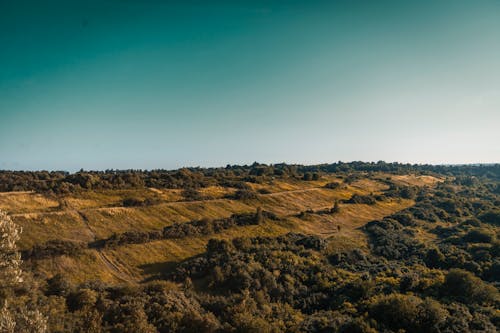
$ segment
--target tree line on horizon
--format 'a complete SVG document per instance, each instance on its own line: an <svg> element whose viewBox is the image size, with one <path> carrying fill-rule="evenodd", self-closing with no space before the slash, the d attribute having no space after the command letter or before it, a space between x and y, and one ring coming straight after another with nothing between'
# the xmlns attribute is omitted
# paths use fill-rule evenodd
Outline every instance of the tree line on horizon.
<svg viewBox="0 0 500 333"><path fill-rule="evenodd" d="M193 189L216 185L228 187L237 187L238 182L258 182L264 179L272 179L282 177L291 177L308 181L317 180L321 174L333 173L347 175L358 172L383 172L399 174L413 173L420 174L435 174L456 176L483 177L500 180L500 164L482 165L457 165L453 166L441 165L423 165L381 162L353 162L347 163L341 162L326 164L306 166L302 165L291 165L283 163L270 165L255 163L251 165L229 165L223 168L184 168L176 170L121 170L87 171L83 170L73 173L61 171L16 171L0 170L0 192L19 191L33 191L54 194L63 194L85 190L142 188L147 187L177 189Z"/></svg>

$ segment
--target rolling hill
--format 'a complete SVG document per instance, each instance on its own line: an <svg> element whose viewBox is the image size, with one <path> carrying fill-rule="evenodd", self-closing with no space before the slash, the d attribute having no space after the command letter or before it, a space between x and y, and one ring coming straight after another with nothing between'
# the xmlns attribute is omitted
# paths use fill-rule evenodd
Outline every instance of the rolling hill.
<svg viewBox="0 0 500 333"><path fill-rule="evenodd" d="M0 210L23 231L17 245L22 257L23 281L6 293L12 307L22 309L36 304L37 313L45 315L50 332L249 332L495 332L500 324L499 261L500 174L497 165L479 166L420 166L397 164L355 162L315 166L264 165L230 166L225 168L142 171L138 170L70 173L58 172L1 172Z"/></svg>

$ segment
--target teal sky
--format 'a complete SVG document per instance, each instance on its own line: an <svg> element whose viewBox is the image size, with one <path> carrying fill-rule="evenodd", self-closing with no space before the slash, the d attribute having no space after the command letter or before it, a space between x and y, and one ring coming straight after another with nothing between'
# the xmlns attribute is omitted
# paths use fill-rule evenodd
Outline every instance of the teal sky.
<svg viewBox="0 0 500 333"><path fill-rule="evenodd" d="M253 162L274 163L284 162L309 164L342 160L387 161L426 163L463 163L500 162L500 1L226 1L161 1L157 0L43 1L0 0L0 169L38 169L175 168L183 166L220 166Z"/></svg>

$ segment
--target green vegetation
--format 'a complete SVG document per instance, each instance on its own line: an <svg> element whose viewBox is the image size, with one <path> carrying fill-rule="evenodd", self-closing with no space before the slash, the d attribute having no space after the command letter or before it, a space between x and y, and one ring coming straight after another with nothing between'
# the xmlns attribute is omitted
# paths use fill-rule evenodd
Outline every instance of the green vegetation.
<svg viewBox="0 0 500 333"><path fill-rule="evenodd" d="M22 239L12 238L22 246L23 283L19 278L19 257L11 247L4 258L13 257L11 271L16 273L16 282L2 287L1 299L4 306L0 322L26 324L28 315L14 317L15 311L29 307L35 323L50 332L382 332L496 332L500 327L500 248L498 224L500 166L419 166L379 163L338 163L318 166L260 165L214 169L196 169L172 171L122 171L66 173L0 173L6 189L34 190L39 193L0 193L0 207L10 213L2 219L16 222L24 228ZM63 192L66 183L73 184Z"/></svg>

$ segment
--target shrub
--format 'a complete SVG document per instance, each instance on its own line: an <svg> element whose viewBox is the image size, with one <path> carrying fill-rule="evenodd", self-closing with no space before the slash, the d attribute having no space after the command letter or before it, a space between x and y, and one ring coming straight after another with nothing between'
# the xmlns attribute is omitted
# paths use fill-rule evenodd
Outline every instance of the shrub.
<svg viewBox="0 0 500 333"><path fill-rule="evenodd" d="M70 283L64 276L60 274L56 274L56 275L49 279L47 281L46 295L49 295L64 296L68 295L72 288L71 284Z"/></svg>
<svg viewBox="0 0 500 333"><path fill-rule="evenodd" d="M443 325L449 315L447 310L437 301L431 298L426 298L423 303L420 304L418 308L418 322L415 331L424 332L440 332L439 327Z"/></svg>
<svg viewBox="0 0 500 333"><path fill-rule="evenodd" d="M123 208L124 207L136 207L149 206L154 205L160 203L160 200L156 198L148 198L144 199L136 198L127 198L122 201Z"/></svg>
<svg viewBox="0 0 500 333"><path fill-rule="evenodd" d="M184 200L193 201L203 200L203 197L200 192L193 188L188 188L182 191L182 196L186 199Z"/></svg>
<svg viewBox="0 0 500 333"><path fill-rule="evenodd" d="M256 192L250 189L243 189L235 192L234 195L230 196L230 198L237 200L247 200L256 199L258 196Z"/></svg>
<svg viewBox="0 0 500 333"><path fill-rule="evenodd" d="M376 204L376 202L375 198L371 195L361 195L355 194L346 202L353 204L363 204L372 205Z"/></svg>
<svg viewBox="0 0 500 333"><path fill-rule="evenodd" d="M425 262L429 267L434 268L441 267L445 261L445 257L441 251L436 247L435 247L428 250L425 257Z"/></svg>
<svg viewBox="0 0 500 333"><path fill-rule="evenodd" d="M330 211L330 213L335 214L339 213L340 211L340 207L338 201L335 201L334 205L333 206Z"/></svg>
<svg viewBox="0 0 500 333"><path fill-rule="evenodd" d="M444 284L442 286L442 293L464 303L485 303L489 304L498 301L498 292L496 288L482 281L471 273L461 269L453 269L446 275Z"/></svg>
<svg viewBox="0 0 500 333"><path fill-rule="evenodd" d="M404 226L414 226L417 224L412 215L408 213L398 213L390 216L392 218L396 220L401 224Z"/></svg>
<svg viewBox="0 0 500 333"><path fill-rule="evenodd" d="M331 189L335 189L340 187L340 183L338 182L330 182L326 184L325 183L324 188Z"/></svg>
<svg viewBox="0 0 500 333"><path fill-rule="evenodd" d="M482 215L479 216L479 219L484 223L486 223L491 224L496 226L500 226L500 211L498 210L493 210L482 214Z"/></svg>
<svg viewBox="0 0 500 333"><path fill-rule="evenodd" d="M389 259L409 259L413 256L420 256L423 245L414 237L399 223L395 220L388 218L386 218L380 221L373 221L366 224L365 229L369 236L370 243L373 245L373 252Z"/></svg>
<svg viewBox="0 0 500 333"><path fill-rule="evenodd" d="M400 329L410 330L416 328L417 324L418 308L423 302L419 297L399 294L391 294L389 295L380 297L370 306L369 313L373 317L380 323L396 331Z"/></svg>
<svg viewBox="0 0 500 333"><path fill-rule="evenodd" d="M318 251L322 250L326 248L326 244L325 240L317 236L304 236L296 241L295 244L299 246L304 246L305 249L312 249Z"/></svg>
<svg viewBox="0 0 500 333"><path fill-rule="evenodd" d="M310 173L305 173L302 178L302 180L306 181L310 181L313 180L312 174Z"/></svg>
<svg viewBox="0 0 500 333"><path fill-rule="evenodd" d="M127 244L139 244L148 242L150 239L150 235L148 232L134 231L129 231L119 234L115 234L106 240L104 246L107 247L112 247Z"/></svg>
<svg viewBox="0 0 500 333"><path fill-rule="evenodd" d="M482 228L478 228L470 231L463 237L463 240L470 243L489 243L493 242L495 238L495 234L491 231L487 229Z"/></svg>
<svg viewBox="0 0 500 333"><path fill-rule="evenodd" d="M78 242L72 241L61 240L57 239L58 240L50 240L42 244L38 244L32 247L34 248L24 252L23 255L25 258L36 259L40 259L63 255L67 255L72 256L80 254L83 249L87 247L86 244Z"/></svg>
<svg viewBox="0 0 500 333"><path fill-rule="evenodd" d="M416 196L417 192L415 188L413 187L407 186L405 186L400 189L399 193L402 198L409 199L414 199Z"/></svg>
<svg viewBox="0 0 500 333"><path fill-rule="evenodd" d="M135 198L127 198L123 200L122 205L125 207L145 206L145 201L141 199Z"/></svg>
<svg viewBox="0 0 500 333"><path fill-rule="evenodd" d="M406 332L410 333L429 332L440 332L439 325L444 323L448 314L439 302L429 298L423 300L417 296L397 294L392 294L378 298L370 307L369 312L378 322L395 331L402 329Z"/></svg>
<svg viewBox="0 0 500 333"><path fill-rule="evenodd" d="M93 307L97 300L97 293L93 290L83 288L69 294L66 299L68 308L70 311L74 311L79 310L86 307Z"/></svg>

